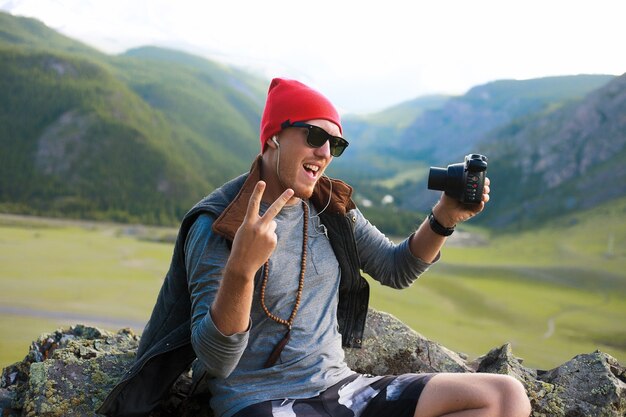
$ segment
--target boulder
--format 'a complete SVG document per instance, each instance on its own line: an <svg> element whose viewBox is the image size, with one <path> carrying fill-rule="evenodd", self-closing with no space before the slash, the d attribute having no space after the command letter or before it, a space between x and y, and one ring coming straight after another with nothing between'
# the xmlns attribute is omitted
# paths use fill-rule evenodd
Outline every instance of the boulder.
<svg viewBox="0 0 626 417"><path fill-rule="evenodd" d="M90 416L96 416L94 411L132 363L134 359L139 339L131 330L124 329L114 334L91 327L79 325L42 335L31 344L29 351L24 360L4 368L0 381L0 415L4 417L11 416L37 417Z"/></svg>
<svg viewBox="0 0 626 417"><path fill-rule="evenodd" d="M523 383L531 400L533 417L548 416L575 417L579 416L622 417L626 415L626 370L614 357L598 351L581 355L550 371L541 371L524 367L522 360L514 356L510 345L506 344L471 362L467 358L423 337L389 314L370 310L362 349L346 349L346 360L351 368L359 372L375 374L393 374L413 372L485 372L511 375ZM112 333L94 328L79 325L41 336L33 342L24 360L4 368L0 382L0 417L19 417L96 416L95 411L115 383L130 366L135 357L139 337L127 329ZM205 397L188 397L191 380L191 370L180 376L158 409L150 417L213 417Z"/></svg>
<svg viewBox="0 0 626 417"><path fill-rule="evenodd" d="M425 338L391 315L370 309L368 315L361 349L346 348L346 361L350 368L358 372L377 375L391 375L413 372L468 372L472 371L462 356L440 345Z"/></svg>

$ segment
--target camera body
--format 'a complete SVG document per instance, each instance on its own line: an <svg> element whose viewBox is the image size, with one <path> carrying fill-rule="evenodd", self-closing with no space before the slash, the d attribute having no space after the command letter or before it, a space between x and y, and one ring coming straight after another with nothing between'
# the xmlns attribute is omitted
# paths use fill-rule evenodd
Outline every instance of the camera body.
<svg viewBox="0 0 626 417"><path fill-rule="evenodd" d="M428 189L444 191L445 194L465 204L476 204L482 201L483 190L487 167L487 157L479 154L470 154L465 156L464 162L448 165L447 168L430 167L428 182Z"/></svg>

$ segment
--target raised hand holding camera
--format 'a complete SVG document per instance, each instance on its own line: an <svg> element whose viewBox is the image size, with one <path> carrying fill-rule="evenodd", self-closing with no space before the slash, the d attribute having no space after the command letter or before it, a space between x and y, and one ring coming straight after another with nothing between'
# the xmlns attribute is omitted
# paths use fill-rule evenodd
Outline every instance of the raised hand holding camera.
<svg viewBox="0 0 626 417"><path fill-rule="evenodd" d="M464 162L450 165L446 168L431 167L428 180L428 189L444 191L440 201L434 206L429 221L436 226L433 230L439 230L438 234L448 236L457 224L465 221L482 211L485 203L489 201L490 181L486 176L487 162L487 157L479 154L470 154L465 157Z"/></svg>
<svg viewBox="0 0 626 417"><path fill-rule="evenodd" d="M428 180L428 189L444 191L445 194L465 204L476 204L483 201L483 189L486 176L487 164L487 157L479 154L470 154L465 157L464 163L450 164L447 168L431 167Z"/></svg>

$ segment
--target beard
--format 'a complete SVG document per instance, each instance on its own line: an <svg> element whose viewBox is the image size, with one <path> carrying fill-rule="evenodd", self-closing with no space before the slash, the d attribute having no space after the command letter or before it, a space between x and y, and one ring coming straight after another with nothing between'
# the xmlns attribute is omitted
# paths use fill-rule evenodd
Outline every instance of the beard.
<svg viewBox="0 0 626 417"><path fill-rule="evenodd" d="M314 187L295 187L297 188L292 187L293 190L294 188L294 196L295 196L303 200L307 200L311 197L313 193Z"/></svg>
<svg viewBox="0 0 626 417"><path fill-rule="evenodd" d="M279 176L279 179L283 189L283 191L290 188L294 191L294 196L303 200L308 200L312 195L315 187L304 186L294 181L288 181L283 180L283 178ZM317 181L314 183L317 184Z"/></svg>
<svg viewBox="0 0 626 417"><path fill-rule="evenodd" d="M322 175L323 171L319 172L317 177L314 182L306 181L302 171L305 169L300 165L296 163L290 164L282 164L281 162L278 172L278 179L283 191L290 188L294 191L294 197L296 197L307 201L312 195L315 187Z"/></svg>

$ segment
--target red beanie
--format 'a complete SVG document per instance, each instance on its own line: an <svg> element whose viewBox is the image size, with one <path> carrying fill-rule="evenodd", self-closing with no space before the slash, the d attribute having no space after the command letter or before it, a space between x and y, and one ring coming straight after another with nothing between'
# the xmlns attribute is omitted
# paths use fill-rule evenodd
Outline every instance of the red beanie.
<svg viewBox="0 0 626 417"><path fill-rule="evenodd" d="M330 101L321 94L298 81L279 78L274 78L269 87L266 103L262 117L260 131L261 152L263 152L266 141L282 130L281 126L285 121L298 122L316 119L322 119L330 121L337 125L342 132L340 118L337 111Z"/></svg>

